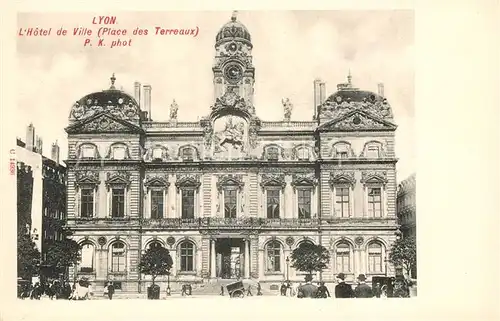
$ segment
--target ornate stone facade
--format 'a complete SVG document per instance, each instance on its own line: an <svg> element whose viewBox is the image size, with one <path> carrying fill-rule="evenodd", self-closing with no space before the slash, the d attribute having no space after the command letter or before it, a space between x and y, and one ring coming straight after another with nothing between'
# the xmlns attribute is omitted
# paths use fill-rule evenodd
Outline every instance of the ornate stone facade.
<svg viewBox="0 0 500 321"><path fill-rule="evenodd" d="M397 228L395 203L396 187L394 140L395 129L389 104L384 97L346 85L316 107L315 121L292 121L292 103L283 99L284 116L282 121L262 121L256 114L266 112L253 104L255 76L250 33L234 16L216 36L213 103L207 101L207 112L199 122L184 122L177 119L177 104L172 103L169 122L152 121L142 110L148 110L148 106L138 106L136 99L114 88L115 76L109 90L84 96L72 109L67 130L69 143L68 176L68 223L74 231L74 238L91 249L73 273L90 277L98 286L111 277L127 291L144 290L151 280L137 271L140 256L152 242L168 248L174 261L171 278L172 287L187 282L201 282L206 279L243 277L259 279L264 287L279 283L288 274L291 279L302 282L304 276L286 265L286 257L302 242L321 244L331 251L330 267L317 276L328 282L333 281L336 273L344 272L352 282L357 274L364 273L369 277L392 274L392 267L386 262L387 253ZM167 280L158 278L159 284Z"/></svg>

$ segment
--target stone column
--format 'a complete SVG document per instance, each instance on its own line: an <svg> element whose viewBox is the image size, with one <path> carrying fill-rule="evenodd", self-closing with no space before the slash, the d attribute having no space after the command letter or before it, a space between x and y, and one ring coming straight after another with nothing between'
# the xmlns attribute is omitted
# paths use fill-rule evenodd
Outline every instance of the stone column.
<svg viewBox="0 0 500 321"><path fill-rule="evenodd" d="M210 259L210 274L211 278L215 278L217 277L216 272L216 261L215 242L216 241L215 239L211 239L210 242L211 242Z"/></svg>
<svg viewBox="0 0 500 321"><path fill-rule="evenodd" d="M245 258L244 267L244 276L246 279L250 278L250 261L249 240L247 239L245 239L244 244L245 242L245 247L244 260Z"/></svg>

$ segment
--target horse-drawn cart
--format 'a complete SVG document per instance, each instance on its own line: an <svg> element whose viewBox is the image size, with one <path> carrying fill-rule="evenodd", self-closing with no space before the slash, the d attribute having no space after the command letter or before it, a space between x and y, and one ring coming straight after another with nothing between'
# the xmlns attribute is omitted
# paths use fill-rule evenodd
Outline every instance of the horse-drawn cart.
<svg viewBox="0 0 500 321"><path fill-rule="evenodd" d="M242 281L238 281L227 285L226 287L229 295L231 297L243 298L244 296L244 286Z"/></svg>

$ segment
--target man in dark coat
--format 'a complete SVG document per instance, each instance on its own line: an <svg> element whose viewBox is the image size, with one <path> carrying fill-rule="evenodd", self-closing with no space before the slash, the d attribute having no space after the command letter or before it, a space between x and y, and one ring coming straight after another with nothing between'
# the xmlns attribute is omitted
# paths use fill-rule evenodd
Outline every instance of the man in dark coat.
<svg viewBox="0 0 500 321"><path fill-rule="evenodd" d="M355 289L354 291L356 299L357 298L371 298L373 297L373 293L371 287L367 284L366 283L366 277L364 274L360 274L357 279L358 281L358 285Z"/></svg>
<svg viewBox="0 0 500 321"><path fill-rule="evenodd" d="M373 290L373 294L378 298L380 298L382 293L381 286L380 282L377 282L374 287Z"/></svg>
<svg viewBox="0 0 500 321"><path fill-rule="evenodd" d="M317 293L317 297L320 298L325 298L330 297L330 295L329 291L324 282L320 282L319 285Z"/></svg>
<svg viewBox="0 0 500 321"><path fill-rule="evenodd" d="M340 272L337 276L337 280L338 284L335 288L335 297L338 298L352 298L354 297L354 293L352 289L351 285L345 283L345 274Z"/></svg>
<svg viewBox="0 0 500 321"><path fill-rule="evenodd" d="M115 288L113 282L109 282L108 287L107 285L108 289L108 294L109 300L112 300L113 295L115 291Z"/></svg>
<svg viewBox="0 0 500 321"><path fill-rule="evenodd" d="M318 288L317 286L312 284L312 276L308 274L305 278L306 284L302 285L298 287L298 292L297 297L300 298L316 298L317 294Z"/></svg>

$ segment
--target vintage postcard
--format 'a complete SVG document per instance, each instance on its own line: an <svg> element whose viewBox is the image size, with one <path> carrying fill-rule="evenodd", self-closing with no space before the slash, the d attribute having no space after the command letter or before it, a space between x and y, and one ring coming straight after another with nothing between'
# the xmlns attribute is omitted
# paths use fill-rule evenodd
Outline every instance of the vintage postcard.
<svg viewBox="0 0 500 321"><path fill-rule="evenodd" d="M372 10L262 11L236 9L212 11L121 11L110 13L70 12L17 12L16 50L18 86L16 96L16 144L10 147L10 174L16 180L17 224L17 305L23 307L52 306L70 310L75 301L105 319L98 311L120 306L125 311L160 301L165 309L205 305L213 308L230 304L253 308L262 304L287 306L308 300L306 305L333 306L364 304L410 304L418 299L417 256L419 266L433 263L420 260L416 229L415 16L414 10Z"/></svg>

